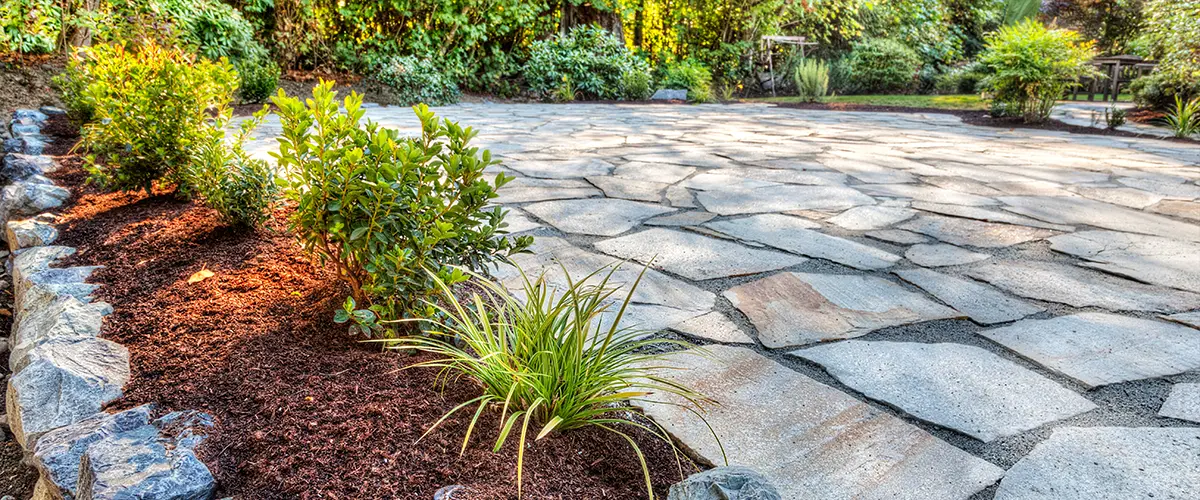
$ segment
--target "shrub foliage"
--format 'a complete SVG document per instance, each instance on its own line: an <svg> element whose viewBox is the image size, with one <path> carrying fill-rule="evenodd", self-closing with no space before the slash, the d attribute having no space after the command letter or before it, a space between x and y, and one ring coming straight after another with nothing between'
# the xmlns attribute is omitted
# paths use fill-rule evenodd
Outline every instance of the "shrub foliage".
<svg viewBox="0 0 1200 500"><path fill-rule="evenodd" d="M688 89L688 99L694 102L707 102L712 100L712 75L708 68L696 60L686 60L666 65L660 84L661 88L676 89Z"/></svg>
<svg viewBox="0 0 1200 500"><path fill-rule="evenodd" d="M290 223L302 246L324 262L333 262L342 280L351 288L356 320L365 324L412 315L427 316L433 313L424 300L436 291L435 278L452 285L466 279L452 264L479 270L492 261L526 249L533 239L527 236L513 239L502 237L505 212L499 206L488 208L497 188L511 179L500 172L491 183L484 178L484 169L497 163L489 153L469 145L476 131L436 117L424 104L413 108L423 128L419 138L401 138L397 132L369 122L363 125L362 97L355 93L345 98L341 112L330 81L317 85L306 104L281 92L271 99L278 106L283 130L277 159L286 196L297 204Z"/></svg>
<svg viewBox="0 0 1200 500"><path fill-rule="evenodd" d="M541 95L546 95L560 88L564 81L570 81L577 92L587 97L603 99L617 99L623 97L623 83L628 73L649 73L649 64L628 50L623 41L599 26L581 26L573 29L566 35L536 42L532 46L529 59L523 69L523 75L532 92Z"/></svg>
<svg viewBox="0 0 1200 500"><path fill-rule="evenodd" d="M1082 41L1080 36L1073 31L1048 28L1036 20L1026 19L1020 23L1002 28L999 32L989 37L987 50L980 56L980 61L990 69L991 73L983 82L991 94L995 112L1002 115L1023 117L1027 121L1035 122L1047 119L1053 107L1066 90L1077 84L1081 77L1098 74L1089 62L1095 55L1093 43Z"/></svg>
<svg viewBox="0 0 1200 500"><path fill-rule="evenodd" d="M808 59L797 65L794 75L794 81L798 97L807 102L817 102L827 94L829 86L829 65L822 61L812 59Z"/></svg>
<svg viewBox="0 0 1200 500"><path fill-rule="evenodd" d="M456 83L446 74L439 71L430 60L419 60L413 56L392 57L379 64L374 73L374 78L388 86L397 93L397 98L401 103L410 104L422 103L435 106L457 102L461 94Z"/></svg>
<svg viewBox="0 0 1200 500"><path fill-rule="evenodd" d="M889 93L910 91L914 86L917 73L921 66L921 59L915 51L898 41L890 39L869 39L854 45L846 60L851 87L858 93Z"/></svg>
<svg viewBox="0 0 1200 500"><path fill-rule="evenodd" d="M274 174L265 161L250 158L244 150L243 145L250 132L261 123L267 112L265 105L263 110L255 114L253 119L242 122L231 144L226 142L225 131L228 121L226 116L219 117L215 125L208 129L208 136L198 144L193 153L193 160L184 173L184 185L187 191L218 212L225 223L252 228L269 219L271 205L278 195Z"/></svg>

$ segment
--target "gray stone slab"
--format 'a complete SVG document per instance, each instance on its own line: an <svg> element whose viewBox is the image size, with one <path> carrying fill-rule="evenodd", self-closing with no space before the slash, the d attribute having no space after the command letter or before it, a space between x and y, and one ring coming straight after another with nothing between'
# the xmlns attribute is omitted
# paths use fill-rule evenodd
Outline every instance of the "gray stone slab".
<svg viewBox="0 0 1200 500"><path fill-rule="evenodd" d="M912 203L912 208L928 212L957 217L993 222L1063 231L1075 231L1073 226L1049 223L1037 220L1032 218L987 208L959 205L935 203L917 201Z"/></svg>
<svg viewBox="0 0 1200 500"><path fill-rule="evenodd" d="M560 200L541 202L523 207L526 211L565 232L571 233L604 236L614 236L627 231L650 217L673 211L671 208L658 205L619 199L583 199L581 200Z"/></svg>
<svg viewBox="0 0 1200 500"><path fill-rule="evenodd" d="M1181 222L1157 215L1084 198L1070 197L1027 196L1029 197L1003 197L999 198L1005 205L1006 210L1057 224L1084 224L1112 230L1160 236L1191 241L1200 241L1200 226Z"/></svg>
<svg viewBox="0 0 1200 500"><path fill-rule="evenodd" d="M999 480L1003 470L954 447L920 429L743 347L707 346L702 356L688 351L670 355L665 363L679 369L665 370L663 376L713 398L721 404L708 407L703 415L707 422L678 405L644 402L645 412L681 442L683 446L715 464L725 463L713 433L719 436L730 463L747 466L765 475L786 499L933 500L963 500ZM683 400L666 395L666 402L684 404Z"/></svg>
<svg viewBox="0 0 1200 500"><path fill-rule="evenodd" d="M927 267L936 267L968 264L985 260L992 257L988 254L974 252L951 245L943 244L919 244L911 247L905 252L905 258L920 266Z"/></svg>
<svg viewBox="0 0 1200 500"><path fill-rule="evenodd" d="M909 208L873 206L860 206L848 210L827 220L831 223L850 230L872 230L885 228L913 217L917 213Z"/></svg>
<svg viewBox="0 0 1200 500"><path fill-rule="evenodd" d="M816 362L841 382L870 398L888 403L917 418L964 433L985 442L1018 434L1051 422L1067 418L1097 408L1090 401L1040 375L978 347L950 343L870 342L851 340L802 349L791 354Z"/></svg>
<svg viewBox="0 0 1200 500"><path fill-rule="evenodd" d="M1168 200L1165 200L1149 208L1152 212L1200 221L1200 202Z"/></svg>
<svg viewBox="0 0 1200 500"><path fill-rule="evenodd" d="M687 95L688 91L685 89L658 89L651 97L652 100L687 100Z"/></svg>
<svg viewBox="0 0 1200 500"><path fill-rule="evenodd" d="M532 220L525 214L518 210L509 210L504 219L506 227L502 228L510 234L516 234L538 229L544 226Z"/></svg>
<svg viewBox="0 0 1200 500"><path fill-rule="evenodd" d="M715 217L715 215L707 212L699 211L689 211L655 217L646 221L644 224L654 226L691 226L700 224L708 221Z"/></svg>
<svg viewBox="0 0 1200 500"><path fill-rule="evenodd" d="M640 201L657 202L661 201L669 184L651 181L620 178L611 176L593 176L586 178L590 183L603 191L606 197Z"/></svg>
<svg viewBox="0 0 1200 500"><path fill-rule="evenodd" d="M850 240L829 235L810 229L819 225L803 219L776 214L764 214L743 218L704 223L704 226L740 239L758 242L779 249L811 257L825 259L858 269L871 270L887 268L899 261L900 257L880 249Z"/></svg>
<svg viewBox="0 0 1200 500"><path fill-rule="evenodd" d="M607 175L612 171L613 165L606 161L595 158L581 158L579 159L549 160L525 160L508 162L506 166L530 177L555 179L578 178Z"/></svg>
<svg viewBox="0 0 1200 500"><path fill-rule="evenodd" d="M1163 315L1162 318L1172 321L1190 326L1195 328L1200 329L1200 311L1195 312L1181 313L1170 315Z"/></svg>
<svg viewBox="0 0 1200 500"><path fill-rule="evenodd" d="M1052 250L1076 256L1089 261L1080 265L1131 278L1142 282L1161 285L1200 293L1200 243L1196 243L1160 237L1111 231L1084 231L1076 233L1056 236L1049 239Z"/></svg>
<svg viewBox="0 0 1200 500"><path fill-rule="evenodd" d="M617 166L611 173L615 176L626 179L642 180L672 184L684 179L696 171L696 167L661 163L634 161Z"/></svg>
<svg viewBox="0 0 1200 500"><path fill-rule="evenodd" d="M944 303L965 314L975 322L986 325L1014 321L1045 310L1043 307L1037 306L1009 296L989 286L976 282L951 276L926 269L907 269L894 271L899 277L929 293Z"/></svg>
<svg viewBox="0 0 1200 500"><path fill-rule="evenodd" d="M1162 195L1128 187L1097 187L1078 186L1070 188L1072 191L1090 199L1137 209L1143 209L1164 199Z"/></svg>
<svg viewBox="0 0 1200 500"><path fill-rule="evenodd" d="M551 179L517 178L497 190L498 197L494 200L498 203L505 204L567 199L575 199L601 196L602 192L585 181L581 180L566 179L562 180Z"/></svg>
<svg viewBox="0 0 1200 500"><path fill-rule="evenodd" d="M904 245L918 244L928 242L929 238L919 234L904 230L893 229L866 232L864 235L871 238L895 244Z"/></svg>
<svg viewBox="0 0 1200 500"><path fill-rule="evenodd" d="M1166 376L1200 368L1200 336L1193 329L1175 324L1104 313L1087 312L1045 320L1023 320L1009 326L978 332L983 336L1055 372L1071 378L1090 388L1121 382Z"/></svg>
<svg viewBox="0 0 1200 500"><path fill-rule="evenodd" d="M1057 233L1044 229L979 221L968 219L930 215L923 215L899 225L898 228L917 232L951 244L987 248L1000 248L1048 237Z"/></svg>
<svg viewBox="0 0 1200 500"><path fill-rule="evenodd" d="M962 317L959 313L884 279L870 276L783 272L728 289L723 295L751 321L758 331L758 339L767 347L776 348L801 345L830 340L859 337L877 329L926 321Z"/></svg>
<svg viewBox="0 0 1200 500"><path fill-rule="evenodd" d="M1191 200L1200 198L1200 186L1193 184L1186 183L1181 179L1177 182L1173 182L1160 179L1153 179L1129 177L1124 177L1116 180L1122 184L1134 188L1152 192L1171 199L1186 200Z"/></svg>
<svg viewBox="0 0 1200 500"><path fill-rule="evenodd" d="M677 324L672 328L678 331L692 336L716 342L736 344L754 344L754 340L723 314L717 311L713 311Z"/></svg>
<svg viewBox="0 0 1200 500"><path fill-rule="evenodd" d="M708 211L724 215L748 214L810 209L843 210L862 205L870 205L875 203L872 198L848 187L827 186L780 185L753 189L706 190L699 193L696 198Z"/></svg>
<svg viewBox="0 0 1200 500"><path fill-rule="evenodd" d="M1182 383L1174 385L1167 399L1157 413L1161 416L1168 417L1200 423L1200 384L1194 383Z"/></svg>
<svg viewBox="0 0 1200 500"><path fill-rule="evenodd" d="M1175 312L1200 308L1200 294L1143 284L1065 264L1036 261L986 261L970 269L968 275L1020 296L1033 299L1066 304L1076 307L1097 307L1111 310L1126 311Z"/></svg>
<svg viewBox="0 0 1200 500"><path fill-rule="evenodd" d="M1066 500L1195 499L1200 491L1200 428L1173 428L1065 427L1055 429L1049 438L1038 445L1007 472L995 495L995 500Z"/></svg>
<svg viewBox="0 0 1200 500"><path fill-rule="evenodd" d="M981 206L998 205L996 201L991 198L959 192L928 185L919 184L864 184L855 187L865 193L873 196L905 198L926 202L975 206Z"/></svg>
<svg viewBox="0 0 1200 500"><path fill-rule="evenodd" d="M734 242L704 236L689 232L660 228L655 228L620 237L601 241L594 244L597 250L624 259L632 260L694 280L702 280L755 274L800 264L808 259L781 252L749 248Z"/></svg>

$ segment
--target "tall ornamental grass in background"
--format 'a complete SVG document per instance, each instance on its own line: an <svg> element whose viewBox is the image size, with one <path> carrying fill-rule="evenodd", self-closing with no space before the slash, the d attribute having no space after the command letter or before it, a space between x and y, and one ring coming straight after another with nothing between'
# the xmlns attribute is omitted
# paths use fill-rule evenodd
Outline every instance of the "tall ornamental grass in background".
<svg viewBox="0 0 1200 500"><path fill-rule="evenodd" d="M469 144L476 132L448 120L440 120L423 104L413 108L423 130L418 138L403 138L397 132L363 120L362 96L353 92L339 105L331 82L322 80L306 103L280 92L271 101L278 106L282 129L276 158L286 197L297 204L290 223L303 248L324 263L332 262L352 293L337 320L351 321L364 335L394 335L376 321L408 317L428 317L436 312L426 299L438 292L437 283L455 284L467 278L456 266L480 270L493 261L524 250L532 243L532 237L505 238L503 228L506 211L492 204L496 189L512 179L501 172L491 181L485 179L485 168L499 163L488 153Z"/></svg>
<svg viewBox="0 0 1200 500"><path fill-rule="evenodd" d="M827 94L829 85L829 67L825 62L813 59L806 59L798 64L795 68L794 79L797 94L804 102L817 102Z"/></svg>
<svg viewBox="0 0 1200 500"><path fill-rule="evenodd" d="M617 286L611 286L617 267L598 270L576 281L563 269L567 287L559 292L542 275L532 281L522 273L524 302L514 297L502 286L477 276L482 293L473 293L469 299L460 299L447 284L434 279L441 293L440 301L429 303L439 313L427 321L432 335L401 338L388 345L393 349L422 351L437 354L438 358L411 366L440 368L445 378L465 375L483 384L484 394L458 405L431 426L426 436L456 413L474 407L474 414L463 437L462 450L466 449L483 413L490 407L500 409L500 430L492 450L499 451L515 431L517 442L517 484L520 492L525 446L530 439L539 440L552 433L593 426L618 435L629 443L642 465L648 496L653 499L652 483L644 455L633 438L617 426L634 426L673 444L665 430L632 417L632 400L661 400L662 394L674 394L686 400L690 409L710 401L690 389L660 377L663 347L687 347L683 342L664 339L637 340L648 333L619 326L644 271L634 280L622 302L616 299Z"/></svg>
<svg viewBox="0 0 1200 500"><path fill-rule="evenodd" d="M1033 19L1027 19L1014 25L1006 26L987 38L987 48L978 59L992 71L982 82L993 100L993 113L1002 116L1022 117L1026 122L1040 122L1048 118L1057 100L1069 89L1078 84L1081 78L1100 74L1088 63L1096 54L1093 41L1084 41L1078 33L1062 29L1051 29Z"/></svg>

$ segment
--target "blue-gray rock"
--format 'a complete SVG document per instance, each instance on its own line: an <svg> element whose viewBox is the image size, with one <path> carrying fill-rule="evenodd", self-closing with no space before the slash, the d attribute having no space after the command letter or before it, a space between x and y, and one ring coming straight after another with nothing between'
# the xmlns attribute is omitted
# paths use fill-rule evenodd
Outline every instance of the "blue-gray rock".
<svg viewBox="0 0 1200 500"><path fill-rule="evenodd" d="M13 112L13 119L25 123L41 123L48 120L48 114L42 111L31 109L19 109Z"/></svg>
<svg viewBox="0 0 1200 500"><path fill-rule="evenodd" d="M6 238L11 252L26 248L49 245L56 241L59 234L57 229L51 224L33 219L8 222L6 226Z"/></svg>
<svg viewBox="0 0 1200 500"><path fill-rule="evenodd" d="M17 123L13 123L10 128L11 132L14 137L20 137L34 135L40 135L41 127L37 125Z"/></svg>
<svg viewBox="0 0 1200 500"><path fill-rule="evenodd" d="M35 175L40 175L54 170L54 162L49 156L33 155L18 153L8 153L4 157L0 166L0 183L6 184L26 180Z"/></svg>
<svg viewBox="0 0 1200 500"><path fill-rule="evenodd" d="M737 466L717 467L717 468L691 475L686 479L670 487L667 500L782 500L781 496L765 477L749 468Z"/></svg>
<svg viewBox="0 0 1200 500"><path fill-rule="evenodd" d="M43 106L38 109L42 113L49 116L61 115L65 115L66 111L60 108L52 106Z"/></svg>
<svg viewBox="0 0 1200 500"><path fill-rule="evenodd" d="M95 337L99 335L103 316L102 312L97 305L87 304L72 296L61 296L56 300L36 309L23 314L20 323L14 326L10 342L9 366L16 371L25 366L28 353L34 348L52 339L76 337Z"/></svg>
<svg viewBox="0 0 1200 500"><path fill-rule="evenodd" d="M688 91L685 89L659 89L651 97L652 100L687 100Z"/></svg>
<svg viewBox="0 0 1200 500"><path fill-rule="evenodd" d="M145 405L114 414L98 413L77 423L48 432L39 439L33 450L33 463L47 480L50 496L71 499L77 490L81 462L83 454L91 444L113 436L144 427L149 424L152 406Z"/></svg>
<svg viewBox="0 0 1200 500"><path fill-rule="evenodd" d="M47 137L40 135L35 136L27 136L19 138L21 150L19 152L29 155L41 155L44 153L46 145L51 141Z"/></svg>
<svg viewBox="0 0 1200 500"><path fill-rule="evenodd" d="M9 153L21 153L24 149L24 141L20 138L8 138L3 141L2 151L6 154Z"/></svg>
<svg viewBox="0 0 1200 500"><path fill-rule="evenodd" d="M0 191L0 220L6 221L21 216L33 215L62 205L70 195L69 190L43 182L44 177L34 176L23 182L18 182L7 186Z"/></svg>

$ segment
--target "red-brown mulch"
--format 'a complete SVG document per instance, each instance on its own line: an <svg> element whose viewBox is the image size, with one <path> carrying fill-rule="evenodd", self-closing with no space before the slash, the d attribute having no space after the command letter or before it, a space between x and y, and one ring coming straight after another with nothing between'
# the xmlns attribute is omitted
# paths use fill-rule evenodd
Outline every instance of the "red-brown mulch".
<svg viewBox="0 0 1200 500"><path fill-rule="evenodd" d="M113 405L116 409L157 402L164 411L194 409L213 413L219 426L197 452L218 479L221 494L247 498L396 498L429 500L440 486L463 484L474 492L469 498L515 498L515 447L511 442L499 453L491 453L499 416L491 412L462 456L458 449L471 412L464 413L418 443L418 439L444 412L480 393L478 386L466 380L452 381L439 391L433 369L401 369L424 358L387 353L349 338L345 327L332 323L332 313L347 293L329 269L316 268L277 219L266 228L250 232L223 227L211 210L158 192L153 195L104 193L83 185L77 159L53 177L74 192L60 220L61 244L79 248L69 265L105 265L91 280L104 285L96 295L116 308L105 321L104 335L130 349L132 374L125 397ZM583 429L554 435L532 445L525 455L524 499L633 499L646 497L640 465L625 441L604 431ZM681 477L671 447L642 432L626 428L635 435L650 464L657 496ZM190 286L187 278L203 268L216 275Z"/></svg>

